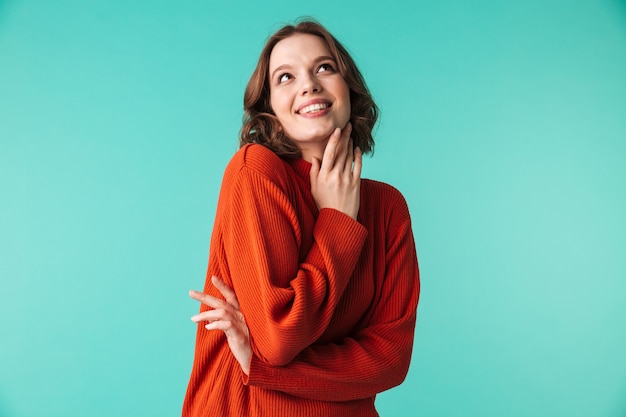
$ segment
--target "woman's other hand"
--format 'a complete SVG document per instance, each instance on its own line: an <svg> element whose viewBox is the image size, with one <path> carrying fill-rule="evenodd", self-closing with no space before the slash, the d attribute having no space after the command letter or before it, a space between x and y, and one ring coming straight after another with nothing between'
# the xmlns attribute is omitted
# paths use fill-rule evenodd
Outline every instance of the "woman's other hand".
<svg viewBox="0 0 626 417"><path fill-rule="evenodd" d="M204 327L209 330L219 330L223 331L227 339L229 347L234 356L239 363L244 373L249 376L252 355L252 351L250 343L249 330L246 324L245 319L239 308L239 302L233 290L229 287L220 279L213 275L212 280L213 285L217 288L224 297L225 301L207 294L201 293L193 290L189 292L190 297L212 308L212 309L202 312L192 317L191 320L197 323L203 321L209 322Z"/></svg>
<svg viewBox="0 0 626 417"><path fill-rule="evenodd" d="M322 161L314 157L312 161L312 167L310 173L312 194L319 209L326 208L332 208L338 210L356 220L360 202L360 179L362 163L362 153L358 146L355 150L350 135L353 126L349 123L343 130L337 128L331 135L325 149Z"/></svg>

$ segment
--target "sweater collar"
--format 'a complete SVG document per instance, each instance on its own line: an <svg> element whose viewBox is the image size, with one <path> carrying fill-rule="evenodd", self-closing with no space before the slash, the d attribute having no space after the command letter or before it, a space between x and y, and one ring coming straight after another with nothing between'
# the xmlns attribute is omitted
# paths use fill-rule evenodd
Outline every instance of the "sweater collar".
<svg viewBox="0 0 626 417"><path fill-rule="evenodd" d="M312 164L301 158L291 158L286 160L294 170L298 176L302 178L303 180L310 181L310 171Z"/></svg>

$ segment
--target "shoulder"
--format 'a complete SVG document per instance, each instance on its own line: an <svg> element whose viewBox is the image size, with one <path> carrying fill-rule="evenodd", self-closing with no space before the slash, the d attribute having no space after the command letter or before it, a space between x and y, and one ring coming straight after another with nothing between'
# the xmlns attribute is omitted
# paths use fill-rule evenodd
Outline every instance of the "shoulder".
<svg viewBox="0 0 626 417"><path fill-rule="evenodd" d="M405 198L399 190L390 184L370 179L363 179L361 184L362 206L368 207L368 211L375 211L377 216L381 216L386 219L388 223L401 223L406 221L410 221L409 209Z"/></svg>
<svg viewBox="0 0 626 417"><path fill-rule="evenodd" d="M237 151L233 156L226 169L227 173L237 175L240 171L245 170L271 178L282 173L284 169L285 163L281 158L268 148L258 144L247 144Z"/></svg>
<svg viewBox="0 0 626 417"><path fill-rule="evenodd" d="M257 144L247 144L236 152L227 166L224 177L231 180L242 179L252 177L262 178L274 183L282 184L289 179L288 164L275 153L264 146Z"/></svg>
<svg viewBox="0 0 626 417"><path fill-rule="evenodd" d="M238 150L233 156L229 163L228 167L232 169L240 169L245 167L262 172L271 172L274 165L282 162L280 158L271 150L259 144L247 144Z"/></svg>
<svg viewBox="0 0 626 417"><path fill-rule="evenodd" d="M398 189L391 185L383 182L369 179L362 179L362 191L369 196L383 204L394 206L408 207L406 201L402 193Z"/></svg>

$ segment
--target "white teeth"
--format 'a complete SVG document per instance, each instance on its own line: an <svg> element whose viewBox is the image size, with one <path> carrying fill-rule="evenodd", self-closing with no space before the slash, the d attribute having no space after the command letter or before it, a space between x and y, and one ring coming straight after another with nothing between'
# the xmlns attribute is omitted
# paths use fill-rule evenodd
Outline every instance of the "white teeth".
<svg viewBox="0 0 626 417"><path fill-rule="evenodd" d="M304 113L308 113L325 109L330 106L326 103L319 103L311 105L305 107L299 111L300 114Z"/></svg>

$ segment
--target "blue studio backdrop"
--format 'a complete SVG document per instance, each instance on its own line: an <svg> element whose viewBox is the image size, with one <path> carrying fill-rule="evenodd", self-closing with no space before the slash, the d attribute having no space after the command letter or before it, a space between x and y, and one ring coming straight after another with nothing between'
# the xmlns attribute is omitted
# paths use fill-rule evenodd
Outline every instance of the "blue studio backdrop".
<svg viewBox="0 0 626 417"><path fill-rule="evenodd" d="M193 357L195 326L189 319L199 308L186 292L203 285L213 218L223 169L237 147L244 87L267 37L284 23L309 15L326 25L354 55L381 110L375 155L364 160L364 176L394 184L406 197L411 211L423 286L411 368L404 384L380 395L376 401L381 416L626 417L626 4L623 0L431 1L348 1L327 3L214 1L0 0L0 417L179 416Z"/></svg>

